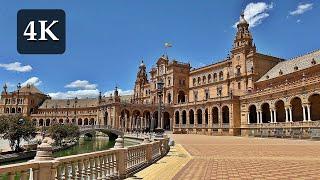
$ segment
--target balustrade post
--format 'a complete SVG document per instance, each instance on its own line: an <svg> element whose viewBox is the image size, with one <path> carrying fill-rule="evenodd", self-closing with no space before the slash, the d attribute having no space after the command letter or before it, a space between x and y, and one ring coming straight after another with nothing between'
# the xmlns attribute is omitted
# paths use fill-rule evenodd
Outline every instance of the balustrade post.
<svg viewBox="0 0 320 180"><path fill-rule="evenodd" d="M56 174L56 169L57 161L55 161L52 155L52 146L49 144L48 143L47 139L44 139L41 144L37 147L37 152L35 157L33 161L32 159L32 162L38 162L39 164L38 179L53 180L55 179Z"/></svg>
<svg viewBox="0 0 320 180"><path fill-rule="evenodd" d="M146 160L148 164L152 164L153 160L152 158L153 154L152 147L152 143L147 143L146 146Z"/></svg>
<svg viewBox="0 0 320 180"><path fill-rule="evenodd" d="M121 179L125 179L127 177L126 170L127 166L127 162L126 157L127 159L128 149L126 148L118 148L117 150L118 152L116 154L116 158L118 173L119 177L117 178Z"/></svg>

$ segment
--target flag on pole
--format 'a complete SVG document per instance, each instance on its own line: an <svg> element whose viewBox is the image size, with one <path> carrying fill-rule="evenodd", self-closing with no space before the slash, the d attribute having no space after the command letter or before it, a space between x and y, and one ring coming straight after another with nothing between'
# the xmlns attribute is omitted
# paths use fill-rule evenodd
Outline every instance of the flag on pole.
<svg viewBox="0 0 320 180"><path fill-rule="evenodd" d="M173 45L169 43L165 43L165 48L173 47L171 46Z"/></svg>

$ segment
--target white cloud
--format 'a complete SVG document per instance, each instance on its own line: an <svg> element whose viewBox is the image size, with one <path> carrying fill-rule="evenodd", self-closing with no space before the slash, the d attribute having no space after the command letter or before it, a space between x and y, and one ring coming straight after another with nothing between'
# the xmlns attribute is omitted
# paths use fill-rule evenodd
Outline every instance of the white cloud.
<svg viewBox="0 0 320 180"><path fill-rule="evenodd" d="M295 22L300 23L302 21L299 19Z"/></svg>
<svg viewBox="0 0 320 180"><path fill-rule="evenodd" d="M23 86L25 86L29 84L29 85L33 85L37 86L41 84L43 82L37 77L32 77L30 78L21 84Z"/></svg>
<svg viewBox="0 0 320 180"><path fill-rule="evenodd" d="M92 84L88 82L90 81L84 80L78 80L71 82L72 83L66 85L65 87L68 88L73 88L87 90L95 90L97 88L97 84Z"/></svg>
<svg viewBox="0 0 320 180"><path fill-rule="evenodd" d="M118 89L119 95L131 95L135 92L132 90L126 90ZM104 94L104 96L111 96L109 95L114 93L114 90L108 90L110 91L106 91Z"/></svg>
<svg viewBox="0 0 320 180"><path fill-rule="evenodd" d="M71 99L76 97L80 99L91 98L96 98L99 96L99 92L101 92L97 89L82 89L84 90L79 90L62 92L58 92L48 93L53 99ZM118 89L120 95L131 95L133 94L133 90L126 90ZM107 91L102 95L109 97L111 93L113 96L114 90L109 90L111 91Z"/></svg>
<svg viewBox="0 0 320 180"><path fill-rule="evenodd" d="M1 64L0 63L0 67L2 67L7 70L10 71L24 72L28 72L32 70L32 67L29 65L21 66L21 63L19 62L13 62L15 63Z"/></svg>
<svg viewBox="0 0 320 180"><path fill-rule="evenodd" d="M311 3L308 3L304 4L299 4L296 9L297 10L291 11L288 13L291 15L299 15L305 13L307 11L311 10L313 8L313 4Z"/></svg>
<svg viewBox="0 0 320 180"><path fill-rule="evenodd" d="M69 99L74 98L76 97L81 99L88 98L97 98L99 95L99 90L97 89L93 89L95 90L77 90L73 91L61 92L47 93L54 99Z"/></svg>
<svg viewBox="0 0 320 180"><path fill-rule="evenodd" d="M247 21L249 24L250 28L254 27L262 23L263 20L269 16L268 10L269 12L272 8L273 10L273 4L268 4L264 2L258 2L256 3L249 3L246 7L244 11L244 16ZM237 21L233 26L235 29L238 23Z"/></svg>

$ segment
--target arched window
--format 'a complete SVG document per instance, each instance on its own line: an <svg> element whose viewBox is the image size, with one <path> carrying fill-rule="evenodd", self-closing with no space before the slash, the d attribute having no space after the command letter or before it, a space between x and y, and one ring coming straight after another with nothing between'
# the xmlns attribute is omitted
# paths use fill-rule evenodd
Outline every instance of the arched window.
<svg viewBox="0 0 320 180"><path fill-rule="evenodd" d="M203 79L203 84L207 83L206 82L206 76L203 76L202 81Z"/></svg>
<svg viewBox="0 0 320 180"><path fill-rule="evenodd" d="M211 74L209 74L208 77L208 83L211 83Z"/></svg>
<svg viewBox="0 0 320 180"><path fill-rule="evenodd" d="M193 78L193 86L197 85L196 84L196 78Z"/></svg>
<svg viewBox="0 0 320 180"><path fill-rule="evenodd" d="M199 76L198 78L198 84L202 83L201 82L201 78Z"/></svg>
<svg viewBox="0 0 320 180"><path fill-rule="evenodd" d="M171 93L168 93L168 97L167 95L168 99L168 103L171 103Z"/></svg>
<svg viewBox="0 0 320 180"><path fill-rule="evenodd" d="M183 91L179 91L178 96L178 103L185 103L185 93Z"/></svg>
<svg viewBox="0 0 320 180"><path fill-rule="evenodd" d="M213 77L214 82L217 81L217 73L215 73L214 72Z"/></svg>
<svg viewBox="0 0 320 180"><path fill-rule="evenodd" d="M238 66L236 68L236 76L240 76L241 74L241 68L242 67Z"/></svg>
<svg viewBox="0 0 320 180"><path fill-rule="evenodd" d="M221 70L219 73L219 80L223 80L223 72Z"/></svg>

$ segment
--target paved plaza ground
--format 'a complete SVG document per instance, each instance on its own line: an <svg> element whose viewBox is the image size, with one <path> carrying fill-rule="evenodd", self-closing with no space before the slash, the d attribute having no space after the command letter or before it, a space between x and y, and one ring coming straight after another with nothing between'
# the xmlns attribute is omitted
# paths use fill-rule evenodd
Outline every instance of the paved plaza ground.
<svg viewBox="0 0 320 180"><path fill-rule="evenodd" d="M263 138L233 137L234 136L219 136L187 135L170 135L176 142L176 146L172 148L168 156L160 160L157 164L153 165L138 173L136 178L151 179L201 179L205 180L210 179L320 179L320 141L283 139Z"/></svg>

